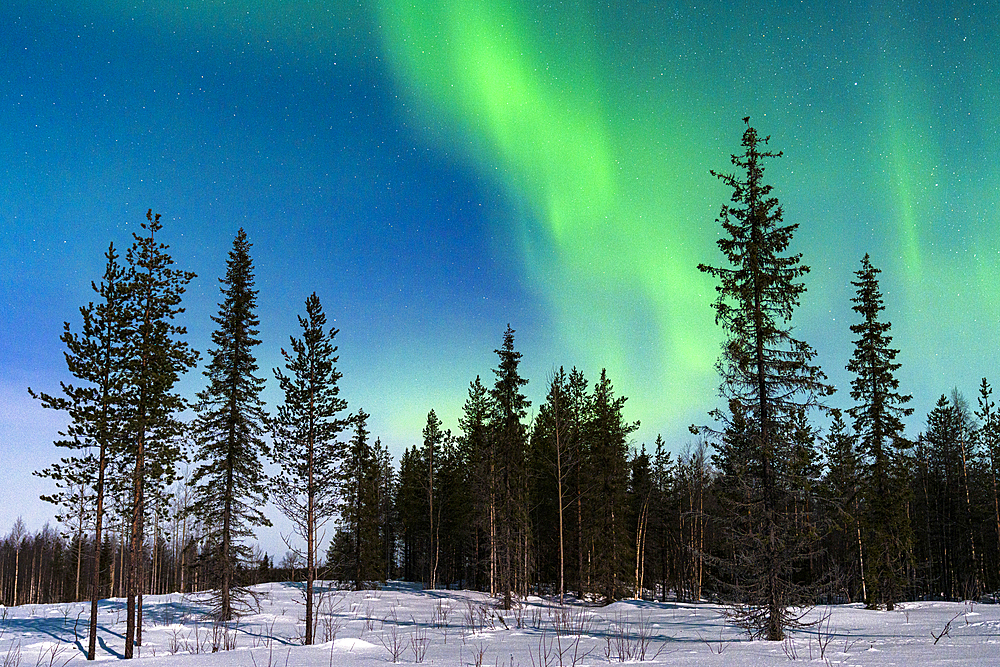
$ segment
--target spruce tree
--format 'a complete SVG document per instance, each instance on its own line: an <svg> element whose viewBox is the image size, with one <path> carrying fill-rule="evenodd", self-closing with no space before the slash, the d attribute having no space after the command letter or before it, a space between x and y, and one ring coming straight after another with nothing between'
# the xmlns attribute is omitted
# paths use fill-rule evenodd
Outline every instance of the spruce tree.
<svg viewBox="0 0 1000 667"><path fill-rule="evenodd" d="M712 415L723 424L719 436L744 419L748 460L741 473L742 500L730 509L726 529L739 557L731 571L734 599L741 602L732 609L733 619L756 637L782 641L785 628L796 623L801 615L791 607L812 600L814 591L800 583L798 573L803 554L810 549L808 537L795 529L792 481L784 464L789 451L791 423L799 410L815 406L832 391L819 367L811 362L816 353L807 343L792 336L790 321L806 286L800 281L808 271L799 254L786 254L797 224L783 225L781 206L771 194L772 186L763 183L764 160L782 155L763 150L770 137L761 139L745 117L744 154L731 156L739 174L712 173L732 189L731 205L722 206L720 217L725 234L717 243L730 266L718 267L701 264L698 269L718 279L715 321L727 332L718 366L722 379L720 393L729 403L728 413L717 409Z"/></svg>
<svg viewBox="0 0 1000 667"><path fill-rule="evenodd" d="M573 464L568 473L571 522L574 526L575 539L570 540L568 560L572 560L575 553L576 590L580 599L584 598L589 589L589 576L586 569L587 565L585 544L588 539L588 526L584 514L585 480L590 460L590 453L587 435L587 425L590 418L591 398L587 380L582 371L573 367L568 375L565 396L565 412L567 431L567 449Z"/></svg>
<svg viewBox="0 0 1000 667"><path fill-rule="evenodd" d="M96 650L97 614L100 589L101 551L104 512L105 478L108 461L114 454L122 433L124 377L127 331L129 319L127 312L126 272L112 243L105 255L107 261L103 277L99 285L92 282L91 287L100 299L80 308L83 323L80 333L74 333L66 321L61 339L67 347L65 356L70 373L85 384L81 386L62 384L62 397L28 391L48 408L68 411L70 425L57 445L74 450L97 448L96 460L91 454L82 457L74 456L63 460L62 469L52 468L52 474L42 473L59 483L92 486L94 498L93 519L95 532L92 576L90 585L91 607L87 660L94 660ZM64 505L68 498L60 497L57 501Z"/></svg>
<svg viewBox="0 0 1000 667"><path fill-rule="evenodd" d="M903 418L912 414L912 408L906 407L912 396L898 393L899 383L895 375L901 365L895 361L898 350L891 348L890 322L880 321L884 306L878 282L879 269L875 268L866 253L852 283L857 289L853 309L862 320L849 328L857 336L854 353L846 369L856 375L851 382L851 397L857 403L847 411L852 418L865 474L863 489L863 541L869 554L866 572L866 603L869 608L883 607L892 610L902 594L904 571L911 536L907 511L907 487L901 475L905 466L905 452L912 446L903 436Z"/></svg>
<svg viewBox="0 0 1000 667"><path fill-rule="evenodd" d="M629 463L630 473L628 492L629 515L627 524L630 530L634 527L635 560L633 594L636 599L643 599L645 590L646 558L650 520L650 510L654 494L652 461L643 444L640 451L636 452Z"/></svg>
<svg viewBox="0 0 1000 667"><path fill-rule="evenodd" d="M263 436L267 418L260 395L265 381L255 375L258 367L253 348L259 345L253 265L249 252L251 247L244 230L239 229L228 257L226 276L220 280L224 298L213 321L219 326L211 335L215 348L209 352L211 359L205 373L209 385L197 395L197 418L193 426L197 446L196 457L201 463L193 472L190 484L195 487L197 499L193 505L193 512L205 525L208 555L219 588L215 602L215 611L219 620L226 622L234 616L234 606L245 601L249 591L239 586L237 579L239 566L250 559L250 550L241 541L252 536L254 527L271 525L261 511L268 495L261 457L269 452Z"/></svg>
<svg viewBox="0 0 1000 667"><path fill-rule="evenodd" d="M958 407L942 394L927 417L927 424L918 447L918 459L921 463L920 484L924 496L922 506L917 509L917 514L925 519L926 529L921 541L925 543L925 572L929 593L952 600L964 595L966 579L972 572L963 540L964 512L961 490L962 467L960 441L963 429L962 416Z"/></svg>
<svg viewBox="0 0 1000 667"><path fill-rule="evenodd" d="M1000 466L1000 420L997 415L995 402L991 399L992 389L986 378L982 378L978 400L979 410L975 413L980 422L976 435L979 444L982 448L988 462L990 481L991 498L993 509L993 524L997 547L996 553L1000 558L1000 493L998 493L998 466Z"/></svg>
<svg viewBox="0 0 1000 667"><path fill-rule="evenodd" d="M472 588L487 590L491 595L495 595L495 514L496 494L493 449L494 440L489 437L490 398L488 391L478 375L470 385L468 396L458 421L462 434L459 441L463 459L467 462L465 483L467 487L480 490L473 497L470 509L472 514L471 527L474 531L474 566ZM480 583L485 580L485 587Z"/></svg>
<svg viewBox="0 0 1000 667"><path fill-rule="evenodd" d="M533 472L531 489L532 525L539 562L537 567L540 574L550 572L549 562L557 574L560 606L563 602L565 593L565 511L567 507L568 474L571 469L566 409L567 377L565 370L561 367L550 379L548 394L533 424L530 442L531 464Z"/></svg>
<svg viewBox="0 0 1000 667"><path fill-rule="evenodd" d="M427 580L428 588L432 590L436 588L439 562L440 558L440 519L441 505L438 497L437 516L435 516L435 496L440 491L437 478L443 446L446 439L450 439L450 433L441 430L442 423L433 410L428 413L426 424L422 432L423 440L423 448L421 452L426 472L424 480L424 486L427 496L428 536L429 540L428 549L429 566Z"/></svg>
<svg viewBox="0 0 1000 667"><path fill-rule="evenodd" d="M407 448L401 456L396 491L395 505L399 523L403 580L416 581L426 570L428 559L426 547L429 542L427 521L428 517L426 488L424 481L426 477L426 466L417 447Z"/></svg>
<svg viewBox="0 0 1000 667"><path fill-rule="evenodd" d="M340 483L342 490L341 530L338 534L342 553L338 553L336 559L346 563L341 569L345 579L353 582L353 590L362 590L368 582L384 579L384 566L382 562L384 555L383 546L379 539L380 490L384 484L384 464L379 457L385 455L379 440L372 444L367 426L368 413L360 410L349 420L354 432L348 443Z"/></svg>
<svg viewBox="0 0 1000 667"><path fill-rule="evenodd" d="M142 227L148 235L133 234L134 241L126 255L128 266L126 293L128 297L127 311L129 315L127 352L124 367L126 378L123 404L127 405L123 457L133 463L129 507L128 565L125 577L126 597L126 629L124 658L133 658L134 645L142 645L142 571L146 493L173 482L177 461L182 457L177 440L183 429L176 416L188 404L174 389L180 375L197 363L198 355L182 338L187 332L185 327L174 324L174 318L185 311L180 302L188 283L195 277L195 273L174 269L168 246L157 240L157 233L161 231L160 214L154 216L150 208Z"/></svg>
<svg viewBox="0 0 1000 667"><path fill-rule="evenodd" d="M475 560L473 517L473 507L477 489L469 486L468 479L469 464L459 439L446 430L442 443L435 474L437 485L435 500L436 512L436 528L439 536L434 539L440 544L441 556L436 581L449 587L457 582L463 587L468 586Z"/></svg>
<svg viewBox="0 0 1000 667"><path fill-rule="evenodd" d="M629 561L629 533L627 524L627 493L629 477L628 458L628 436L638 428L638 423L625 422L622 412L627 399L623 396L615 396L613 385L603 368L593 390L590 417L587 427L587 437L589 441L590 468L588 502L592 537L590 543L590 559L594 566L594 583L608 604L621 598L626 590L627 572Z"/></svg>
<svg viewBox="0 0 1000 667"><path fill-rule="evenodd" d="M490 436L493 440L493 460L491 465L496 497L495 515L496 539L494 544L497 590L503 609L511 609L514 594L527 594L527 565L528 509L526 457L527 441L527 428L524 422L530 403L521 390L528 381L520 376L518 368L522 354L514 349L514 330L508 325L501 348L495 351L500 360L498 368L493 369L497 379L490 393L493 408L490 423Z"/></svg>
<svg viewBox="0 0 1000 667"><path fill-rule="evenodd" d="M287 373L274 368L274 374L284 395L284 404L278 407L274 425L274 460L283 470L272 486L275 502L282 513L292 521L296 531L306 544L305 645L313 644L314 584L316 576L319 530L336 513L339 496L339 477L345 449L337 438L347 423L339 415L348 405L339 395L338 347L332 343L339 330L326 327L326 318L318 298L314 292L305 302L306 316L297 318L303 334L301 338L290 337L290 350L281 349Z"/></svg>
<svg viewBox="0 0 1000 667"><path fill-rule="evenodd" d="M840 410L833 409L831 427L824 440L823 450L826 460L826 472L820 485L831 515L832 529L829 538L832 547L828 549L835 570L833 576L847 596L847 600L866 599L865 564L862 538L860 494L861 480L861 461L856 445L856 439L846 423Z"/></svg>

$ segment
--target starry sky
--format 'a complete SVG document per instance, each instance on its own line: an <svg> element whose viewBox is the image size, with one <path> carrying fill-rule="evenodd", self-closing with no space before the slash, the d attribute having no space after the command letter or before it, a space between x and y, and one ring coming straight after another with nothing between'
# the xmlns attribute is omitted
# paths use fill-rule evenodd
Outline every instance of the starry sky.
<svg viewBox="0 0 1000 667"><path fill-rule="evenodd" d="M714 284L695 266L719 263L717 215L730 193L708 171L729 169L747 117L786 155L766 168L789 223L800 224L792 246L812 268L794 325L839 390L831 404L849 406L850 282L866 251L878 268L900 363L901 390L915 395L909 435L916 435L936 397L956 387L973 403L980 377L997 378L1000 257L1000 6L997 2L607 2L259 0L5 0L0 7L0 442L5 466L0 531L5 534L19 512L34 530L53 513L35 497L51 488L29 474L63 455L50 444L63 422L28 398L26 387L53 392L67 376L59 336L64 320L76 327L110 241L125 249L149 208L160 213L177 267L195 272L182 321L196 350L207 350L227 253L240 226L254 245L261 325L260 363L269 382L265 400L273 407L280 399L271 373L313 290L339 331L342 394L397 456L416 442L431 407L453 430L472 378L490 382L504 328L512 325L535 407L554 368L577 366L593 381L605 366L618 392L629 397L625 417L642 422L634 444L651 443L659 432L678 450L691 441L686 429L717 405L719 333L713 322ZM180 383L189 397L204 384L199 368Z"/></svg>

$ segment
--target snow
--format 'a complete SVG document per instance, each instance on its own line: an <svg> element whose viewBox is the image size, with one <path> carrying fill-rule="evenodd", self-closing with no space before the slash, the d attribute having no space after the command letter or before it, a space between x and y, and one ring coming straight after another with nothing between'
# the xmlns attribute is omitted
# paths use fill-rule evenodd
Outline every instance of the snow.
<svg viewBox="0 0 1000 667"><path fill-rule="evenodd" d="M575 603L560 609L554 600L531 597L515 610L501 612L485 594L465 591L425 591L412 584L392 582L379 591L328 591L320 603L315 646L301 646L304 629L301 584L275 583L255 587L261 595L258 613L244 616L225 629L211 622L204 595L146 596L143 645L135 650L141 664L218 667L348 667L398 663L404 664L513 666L630 664L759 667L797 662L827 666L989 666L1000 664L1000 605L945 602L909 602L892 612L864 610L860 605L818 606L806 618L818 622L809 628L790 632L786 642L749 641L743 632L727 624L720 606L669 602L623 601L602 608ZM48 605L28 605L0 610L0 658L5 666L61 667L84 662L90 603ZM121 658L125 628L125 600L113 599L100 602L98 661Z"/></svg>

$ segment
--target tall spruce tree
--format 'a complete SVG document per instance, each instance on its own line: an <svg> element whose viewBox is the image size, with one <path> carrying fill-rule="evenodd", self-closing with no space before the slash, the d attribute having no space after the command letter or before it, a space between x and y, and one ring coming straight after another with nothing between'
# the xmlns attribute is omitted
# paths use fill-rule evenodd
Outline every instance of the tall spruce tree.
<svg viewBox="0 0 1000 667"><path fill-rule="evenodd" d="M567 374L561 366L549 379L549 391L532 426L530 445L532 476L531 492L532 524L538 558L537 570L543 576L554 576L558 580L559 602L563 604L565 592L565 511L567 507L568 474L571 468L566 410Z"/></svg>
<svg viewBox="0 0 1000 667"><path fill-rule="evenodd" d="M494 441L492 467L496 500L495 515L496 539L494 544L497 590L503 609L511 609L514 594L522 595L527 593L527 581L529 513L527 491L526 455L527 451L527 428L524 422L530 403L521 390L528 381L520 376L518 368L522 354L514 349L514 330L508 325L501 348L495 351L500 360L498 368L493 369L497 379L490 393L493 408L490 423L490 436Z"/></svg>
<svg viewBox="0 0 1000 667"><path fill-rule="evenodd" d="M459 441L463 459L467 462L465 484L469 488L476 488L480 491L474 494L470 508L472 516L474 567L471 585L477 589L485 588L491 595L495 595L495 517L496 495L494 468L495 462L492 449L494 442L489 436L490 399L488 391L478 375L470 386L462 414L458 421L462 434Z"/></svg>
<svg viewBox="0 0 1000 667"><path fill-rule="evenodd" d="M564 408L567 430L567 449L573 463L568 475L571 521L574 527L575 539L571 539L568 560L572 560L575 553L575 568L576 588L579 598L583 599L588 592L590 578L588 574L585 544L588 538L587 532L588 527L584 514L584 501L587 481L585 475L589 464L590 452L587 434L588 422L590 418L591 398L588 388L588 382L582 371L573 367L568 375L564 399Z"/></svg>
<svg viewBox="0 0 1000 667"><path fill-rule="evenodd" d="M441 507L440 498L437 498L438 504L435 512L435 496L439 495L440 485L437 481L438 468L441 464L442 450L445 440L450 438L450 434L441 429L442 423L433 410L428 413L426 424L422 432L423 444L422 454L426 473L424 480L424 486L427 496L428 536L428 554L429 564L427 580L429 589L434 590L437 585L438 569L440 558L440 539Z"/></svg>
<svg viewBox="0 0 1000 667"><path fill-rule="evenodd" d="M274 499L281 512L292 521L296 531L306 544L305 645L313 644L314 590L319 545L318 532L335 514L338 506L340 468L344 458L344 448L337 438L347 423L339 415L348 405L339 395L338 347L332 343L339 330L326 327L326 318L318 298L314 292L305 302L306 316L297 318L303 334L301 338L290 337L290 350L281 349L287 373L274 368L274 374L284 395L284 404L278 407L274 425L274 459L283 472L272 486Z"/></svg>
<svg viewBox="0 0 1000 667"><path fill-rule="evenodd" d="M911 537L907 511L908 487L905 481L905 453L912 445L903 436L903 419L914 411L906 406L912 396L898 393L899 382L894 375L901 365L895 361L898 350L891 348L890 322L880 321L884 307L878 281L880 270L874 267L866 253L852 283L857 289L853 309L862 320L849 328L857 336L854 353L846 369L856 375L851 382L851 398L857 403L847 411L852 418L864 470L862 539L869 556L866 571L866 605L870 608L884 607L891 611L903 592L904 571Z"/></svg>
<svg viewBox="0 0 1000 667"><path fill-rule="evenodd" d="M914 514L924 519L924 533L921 540L924 544L924 572L929 594L947 599L968 599L974 592L974 585L977 574L974 556L966 539L969 521L963 483L962 439L965 434L967 417L961 406L942 394L927 418L927 425L918 445L919 485L923 497Z"/></svg>
<svg viewBox="0 0 1000 667"><path fill-rule="evenodd" d="M240 541L252 536L254 527L271 525L261 511L268 495L262 460L268 449L263 437L267 416L260 396L265 380L255 375L259 368L252 349L259 344L253 267L250 252L251 245L244 230L239 229L228 257L226 276L221 279L223 299L217 316L211 318L219 327L211 334L215 349L209 352L211 361L204 373L209 385L197 397L194 433L197 446L196 459L202 462L192 473L190 484L195 487L197 498L191 511L203 522L206 532L206 555L219 586L214 609L220 621L228 621L234 616L234 606L245 602L249 591L240 586L237 579L240 564L249 561L251 550Z"/></svg>
<svg viewBox="0 0 1000 667"><path fill-rule="evenodd" d="M734 597L742 603L732 609L733 619L756 637L782 641L785 628L796 623L801 615L791 607L812 600L814 591L802 585L798 573L804 553L809 551L808 536L795 529L793 483L784 462L789 451L791 425L798 411L815 405L832 391L819 367L811 362L816 353L807 343L792 336L790 320L806 287L800 280L808 271L799 254L786 254L797 225L783 225L782 209L763 180L764 160L782 155L762 150L770 138L761 139L746 117L742 143L744 154L731 156L739 174L712 173L732 189L732 204L722 206L720 217L725 234L717 243L729 264L728 268L700 264L698 269L718 279L715 320L727 333L718 367L723 380L719 392L729 403L729 413L717 409L713 414L723 425L723 432L745 416L750 465L744 466L740 483L744 493L738 506L731 506L726 528L737 547Z"/></svg>
<svg viewBox="0 0 1000 667"><path fill-rule="evenodd" d="M627 494L629 478L628 455L628 436L638 428L638 423L625 422L622 412L627 399L623 396L615 396L613 385L603 368L593 390L590 415L587 427L587 435L589 442L589 490L588 494L590 539L589 559L593 564L594 585L608 603L621 598L627 590L627 572L630 558L627 504Z"/></svg>
<svg viewBox="0 0 1000 667"><path fill-rule="evenodd" d="M978 400L979 410L974 414L981 421L976 433L977 440L982 449L988 463L993 511L993 523L997 547L996 553L1000 556L1000 494L998 494L998 466L1000 466L1000 421L997 414L995 402L991 399L992 389L985 376L981 381Z"/></svg>
<svg viewBox="0 0 1000 667"><path fill-rule="evenodd" d="M197 364L198 355L183 339L187 328L174 323L174 318L184 312L181 302L188 283L195 277L195 273L174 269L168 246L157 240L157 233L161 231L160 214L153 215L151 208L142 227L146 235L133 234L134 241L126 255L128 265L127 310L130 316L128 347L124 366L126 378L123 404L127 406L123 457L132 464L128 563L126 576L126 629L124 658L133 658L134 645L142 645L142 600L145 506L147 492L173 483L177 461L182 457L177 439L184 429L176 416L188 403L174 388L181 374Z"/></svg>
<svg viewBox="0 0 1000 667"><path fill-rule="evenodd" d="M50 476L59 484L93 484L94 505L93 512L94 531L92 576L90 584L91 606L87 660L95 660L98 600L100 596L101 549L104 514L105 476L109 459L114 455L122 433L125 358L128 324L127 274L112 243L105 255L107 261L101 284L90 283L99 300L80 308L82 327L79 333L74 332L66 321L61 339L67 347L65 356L70 373L85 384L81 386L62 384L62 396L30 392L48 408L68 411L70 425L57 445L73 450L96 448L97 456L69 457L61 468L51 468Z"/></svg>
<svg viewBox="0 0 1000 667"><path fill-rule="evenodd" d="M372 578L384 582L393 577L396 548L396 512L393 503L396 480L391 454L378 437L373 447L376 469L376 487L375 491L377 531L380 554L377 562L379 569Z"/></svg>

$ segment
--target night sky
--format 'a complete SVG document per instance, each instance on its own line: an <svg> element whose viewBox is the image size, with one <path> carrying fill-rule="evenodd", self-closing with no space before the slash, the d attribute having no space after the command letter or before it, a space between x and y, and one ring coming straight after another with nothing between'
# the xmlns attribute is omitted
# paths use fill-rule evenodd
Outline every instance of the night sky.
<svg viewBox="0 0 1000 667"><path fill-rule="evenodd" d="M973 405L980 377L1000 385L996 354L1000 313L1000 7L997 3L865 2L508 2L493 0L276 1L8 0L0 4L0 440L5 469L0 487L0 533L5 534L19 512L34 531L53 513L37 496L52 487L29 474L66 454L51 445L63 419L31 401L26 387L53 392L67 375L59 337L64 320L79 330L78 307L91 299L90 281L100 278L109 241L124 250L149 208L161 213L176 267L197 272L182 316L194 348L207 350L227 253L240 226L254 245L263 344L257 349L271 409L280 399L271 373L313 290L339 330L341 393L396 456L417 442L431 407L453 431L471 379L491 383L504 328L513 326L534 410L554 368L577 366L593 381L605 366L619 394L627 395L626 418L641 421L636 446L662 433L675 451L691 442L686 429L717 405L719 333L713 322L714 283L695 269L699 262L719 264L717 214L731 193L708 170L729 170L747 117L786 156L766 166L788 223L800 224L792 247L812 269L794 325L838 389L832 405L848 407L852 275L867 251L878 268L900 363L901 391L915 394L908 434L915 437L937 397L957 387ZM200 368L182 381L188 397L205 385Z"/></svg>

